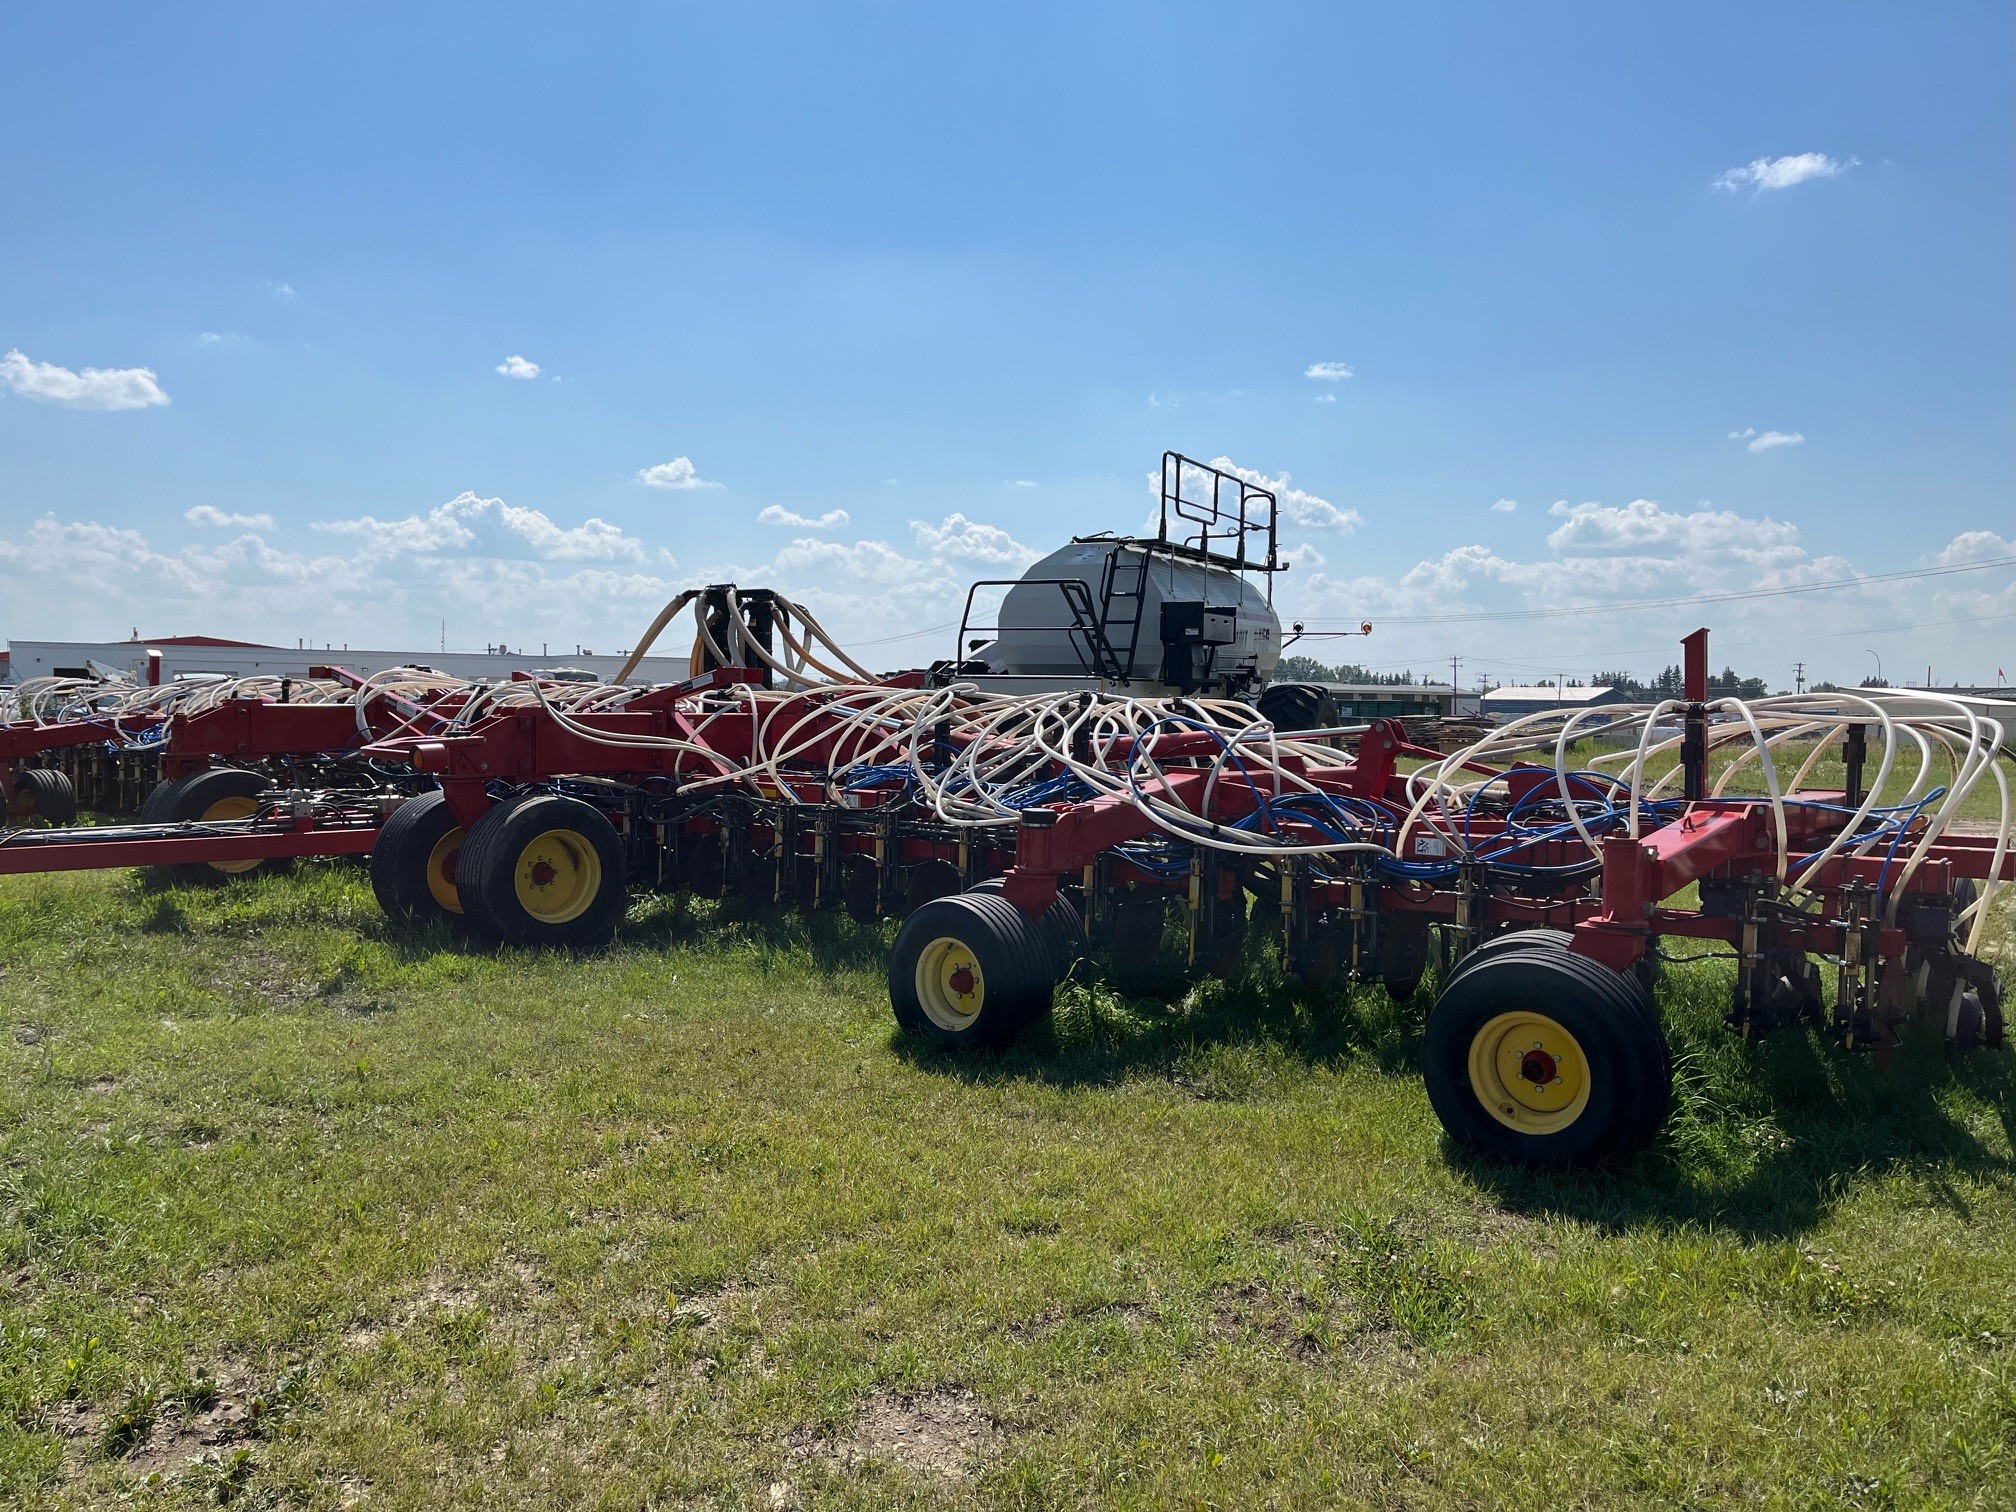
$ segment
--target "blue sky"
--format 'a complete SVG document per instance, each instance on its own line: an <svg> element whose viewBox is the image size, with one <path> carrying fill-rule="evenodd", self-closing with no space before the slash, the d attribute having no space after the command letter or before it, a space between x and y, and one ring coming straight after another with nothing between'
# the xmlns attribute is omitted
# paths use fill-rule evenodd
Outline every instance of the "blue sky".
<svg viewBox="0 0 2016 1512"><path fill-rule="evenodd" d="M1164 447L1293 479L1299 564L1278 587L1288 613L1381 627L1323 653L1422 671L1461 654L1468 677L1659 667L1678 633L1708 622L1724 657L1774 679L1934 666L1942 680L2016 672L2016 580L2006 568L1852 590L1588 618L1422 623L1436 616L1726 592L2016 554L2016 365L2012 365L2012 15L2005 5L1929 7L1493 7L921 6L11 8L0 25L0 84L16 127L1 140L0 435L0 636L217 633L404 644L552 641L614 650L679 586L728 578L803 595L848 639L878 641L945 622L969 578L1002 575L1076 531L1138 525ZM944 634L886 646L888 663L943 653Z"/></svg>

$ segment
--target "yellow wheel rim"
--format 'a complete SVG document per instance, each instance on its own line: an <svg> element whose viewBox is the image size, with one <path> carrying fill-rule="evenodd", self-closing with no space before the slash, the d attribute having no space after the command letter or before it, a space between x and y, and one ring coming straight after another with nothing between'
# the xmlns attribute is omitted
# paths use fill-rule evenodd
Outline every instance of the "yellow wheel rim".
<svg viewBox="0 0 2016 1512"><path fill-rule="evenodd" d="M972 950L965 942L947 935L930 941L920 954L915 972L915 985L920 1006L932 1025L949 1032L961 1032L975 1024L984 1006L986 991L984 974Z"/></svg>
<svg viewBox="0 0 2016 1512"><path fill-rule="evenodd" d="M463 840L463 829L458 826L445 833L434 845L425 863L425 878L428 889L435 902L446 911L458 915L463 912L456 880L456 865Z"/></svg>
<svg viewBox="0 0 2016 1512"><path fill-rule="evenodd" d="M556 829L541 833L522 849L513 874L517 901L535 921L557 926L574 920L588 909L602 886L602 867L599 855L585 837L572 830Z"/></svg>
<svg viewBox="0 0 2016 1512"><path fill-rule="evenodd" d="M33 793L18 788L16 792L7 802L5 808L6 817L11 821L25 820L34 816L36 803Z"/></svg>
<svg viewBox="0 0 2016 1512"><path fill-rule="evenodd" d="M204 822L244 819L257 813L259 806L258 798L250 796L235 796L221 799L209 805L199 817ZM216 861L208 863L216 871L230 875L239 875L255 869L261 864L261 857L234 861Z"/></svg>
<svg viewBox="0 0 2016 1512"><path fill-rule="evenodd" d="M1589 1099L1590 1075L1587 1057L1573 1034L1546 1014L1517 1010L1494 1017L1473 1037L1469 1054L1470 1084L1479 1101L1499 1122L1524 1134L1547 1135L1566 1129L1580 1117Z"/></svg>

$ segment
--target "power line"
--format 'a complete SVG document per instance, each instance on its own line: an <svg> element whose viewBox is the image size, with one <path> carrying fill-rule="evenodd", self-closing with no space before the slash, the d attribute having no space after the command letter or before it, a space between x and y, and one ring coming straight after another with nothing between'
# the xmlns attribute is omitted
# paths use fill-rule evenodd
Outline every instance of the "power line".
<svg viewBox="0 0 2016 1512"><path fill-rule="evenodd" d="M867 640L854 640L846 642L849 647L883 645L920 638L956 629L959 622L946 623L903 634Z"/></svg>
<svg viewBox="0 0 2016 1512"><path fill-rule="evenodd" d="M1518 610L1484 611L1445 615L1390 615L1374 622L1386 625L1411 625L1536 619L1595 615L1760 599L2016 566L2016 557L2012 557L1811 583L1670 598ZM1338 622L1346 617L1340 616L1314 622Z"/></svg>

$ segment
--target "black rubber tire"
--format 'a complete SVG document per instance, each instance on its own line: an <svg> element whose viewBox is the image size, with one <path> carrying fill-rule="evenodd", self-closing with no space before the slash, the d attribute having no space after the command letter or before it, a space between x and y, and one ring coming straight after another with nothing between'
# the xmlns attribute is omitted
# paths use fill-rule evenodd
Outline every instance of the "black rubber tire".
<svg viewBox="0 0 2016 1512"><path fill-rule="evenodd" d="M1376 953L1377 966L1381 982L1391 999L1397 1003L1411 999L1418 988L1433 953L1433 936L1428 915L1414 911L1396 911L1386 915L1381 922Z"/></svg>
<svg viewBox="0 0 2016 1512"><path fill-rule="evenodd" d="M1469 970L1487 960L1508 952L1536 949L1567 949L1573 937L1566 931L1544 927L1512 930L1486 940L1458 961L1441 984L1444 990Z"/></svg>
<svg viewBox="0 0 2016 1512"><path fill-rule="evenodd" d="M845 862L842 881L843 903L846 911L857 923L871 924L880 916L881 868L871 855L855 855Z"/></svg>
<svg viewBox="0 0 2016 1512"><path fill-rule="evenodd" d="M901 1030L953 1050L1000 1045L1012 1040L1050 1008L1057 977L1057 948L1047 928L998 895L975 891L932 900L912 914L900 930L889 960L888 980L892 1009ZM948 940L967 950L978 969L983 994L971 1022L961 1025L933 1021L918 987L926 952Z"/></svg>
<svg viewBox="0 0 2016 1512"><path fill-rule="evenodd" d="M1337 727L1340 719L1335 700L1327 690L1316 684L1283 682L1269 684L1254 702L1258 712L1275 726L1277 731L1286 733Z"/></svg>
<svg viewBox="0 0 2016 1512"><path fill-rule="evenodd" d="M28 817L54 827L69 825L76 818L78 807L74 787L69 776L62 772L45 768L27 768L16 773L15 787L17 806L26 808Z"/></svg>
<svg viewBox="0 0 2016 1512"><path fill-rule="evenodd" d="M1212 938L1202 943L1200 966L1208 975L1220 980L1228 980L1237 975L1242 964L1250 923L1250 911L1244 886L1236 889L1229 898L1219 900L1214 913L1215 932Z"/></svg>
<svg viewBox="0 0 2016 1512"><path fill-rule="evenodd" d="M930 859L912 864L905 880L904 915L913 913L932 901L959 893L961 880L959 870L952 863L938 859Z"/></svg>
<svg viewBox="0 0 2016 1512"><path fill-rule="evenodd" d="M628 905L627 874L620 837L609 820L591 804L572 798L540 793L495 807L469 828L457 864L457 891L470 932L494 943L541 948L588 948L606 943L613 935ZM579 912L567 917L542 918L527 908L518 891L517 870L535 841L555 830L571 838L562 845L580 863L592 854L595 869L583 884L590 892Z"/></svg>
<svg viewBox="0 0 2016 1512"><path fill-rule="evenodd" d="M221 767L202 770L161 784L148 797L140 811L142 824L174 824L199 822L221 803L243 808L239 800L257 800L271 788L271 780L261 773L238 768ZM239 877L284 872L292 865L288 858L271 858L241 869L202 861L181 863L151 869L180 885L218 885Z"/></svg>
<svg viewBox="0 0 2016 1512"><path fill-rule="evenodd" d="M1108 978L1125 993L1145 993L1163 990L1177 970L1164 949L1171 912L1171 896L1163 893L1120 894L1113 900L1110 936L1100 954Z"/></svg>
<svg viewBox="0 0 2016 1512"><path fill-rule="evenodd" d="M1453 975L1428 1020L1422 1049L1424 1077L1437 1116L1455 1143L1495 1159L1535 1168L1578 1167L1632 1154L1657 1134L1671 1103L1670 1057L1640 984L1587 959L1536 940L1521 950L1500 949ZM1535 1134L1510 1127L1485 1107L1471 1081L1469 1062L1473 1040L1498 1015L1520 1009L1544 1014L1576 1038L1588 1067L1588 1096L1580 1114L1563 1127Z"/></svg>
<svg viewBox="0 0 2016 1512"><path fill-rule="evenodd" d="M389 918L405 923L420 923L442 917L458 923L464 918L458 890L452 886L460 850L448 862L447 879L457 900L450 906L429 883L429 869L436 847L461 834L461 827L441 790L411 797L391 814L380 830L369 859L371 883L379 904Z"/></svg>
<svg viewBox="0 0 2016 1512"><path fill-rule="evenodd" d="M184 777L165 780L157 784L142 802L138 815L138 823L151 824L172 822L173 811L179 797L181 788L188 778Z"/></svg>
<svg viewBox="0 0 2016 1512"><path fill-rule="evenodd" d="M1053 981L1061 981L1075 962L1085 954L1087 948L1085 926L1079 910L1060 889L1040 921L1045 941L1051 951L1051 963L1054 969ZM1004 893L1005 878L993 878L978 884L970 892L998 896Z"/></svg>
<svg viewBox="0 0 2016 1512"><path fill-rule="evenodd" d="M1651 1088L1643 1106L1646 1125L1644 1139L1654 1138L1670 1110L1672 1081L1671 1048L1654 1005L1646 972L1636 969L1622 977L1594 962L1589 962L1615 979L1629 998L1628 1008L1619 1005L1627 1030L1639 1039L1641 1053L1657 1058L1656 1088ZM1459 961L1442 985L1444 991L1470 970L1490 960L1516 953L1546 955L1555 951L1567 955L1573 938L1569 932L1548 927L1513 930L1488 940ZM1654 959L1648 949L1639 962Z"/></svg>

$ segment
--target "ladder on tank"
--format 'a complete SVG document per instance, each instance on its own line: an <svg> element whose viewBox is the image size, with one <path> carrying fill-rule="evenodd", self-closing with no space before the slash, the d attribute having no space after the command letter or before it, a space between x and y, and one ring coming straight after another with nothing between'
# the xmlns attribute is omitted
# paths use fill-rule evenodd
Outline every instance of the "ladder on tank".
<svg viewBox="0 0 2016 1512"><path fill-rule="evenodd" d="M1100 600L1100 629L1117 669L1110 675L1119 680L1130 680L1134 675L1151 558L1148 552L1140 551L1136 561L1122 561L1129 548L1122 544L1107 554L1102 578ZM1125 643L1124 664L1120 658L1120 642L1124 635ZM1129 611L1124 615L1116 613L1116 603Z"/></svg>

